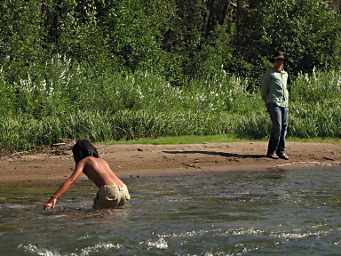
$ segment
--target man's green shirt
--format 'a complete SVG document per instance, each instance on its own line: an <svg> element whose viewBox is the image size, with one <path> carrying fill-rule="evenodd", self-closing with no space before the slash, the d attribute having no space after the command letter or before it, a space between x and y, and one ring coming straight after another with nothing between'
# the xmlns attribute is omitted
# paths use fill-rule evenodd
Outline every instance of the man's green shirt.
<svg viewBox="0 0 341 256"><path fill-rule="evenodd" d="M289 94L288 91L287 84L288 78L288 74L287 72L283 70L280 72L276 71L272 69L266 73L263 79L262 92L262 97L266 104L273 103L281 107L288 107Z"/></svg>

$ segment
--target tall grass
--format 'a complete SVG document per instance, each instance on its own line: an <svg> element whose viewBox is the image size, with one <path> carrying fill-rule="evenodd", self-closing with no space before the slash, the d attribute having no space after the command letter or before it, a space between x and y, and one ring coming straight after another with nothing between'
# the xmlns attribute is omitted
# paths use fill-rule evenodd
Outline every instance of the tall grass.
<svg viewBox="0 0 341 256"><path fill-rule="evenodd" d="M2 120L0 124L0 145L2 150L15 150L30 149L40 145L47 145L68 138L88 138L94 141L98 141L179 135L194 135L235 134L241 137L262 138L268 134L270 123L263 103L258 93L251 93L246 90L251 83L248 79L222 74L208 80L191 81L185 86L179 87L170 85L162 76L148 72L122 73L113 73L109 70L82 65L76 65L57 57L43 66L31 67L26 76L10 81L4 72L0 68L0 115ZM318 136L341 137L341 74L335 71L321 72L314 71L311 75L301 74L291 83L290 120L289 134L298 137L314 137Z"/></svg>

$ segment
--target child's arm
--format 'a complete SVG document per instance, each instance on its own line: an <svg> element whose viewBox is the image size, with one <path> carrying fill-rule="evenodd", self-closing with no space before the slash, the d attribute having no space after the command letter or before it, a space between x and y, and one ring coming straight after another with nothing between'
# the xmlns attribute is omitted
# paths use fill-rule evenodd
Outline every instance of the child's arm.
<svg viewBox="0 0 341 256"><path fill-rule="evenodd" d="M48 201L48 202L44 204L44 209L47 209L54 208L56 204L58 199L70 188L73 183L75 183L82 173L85 165L83 161L80 161L76 166L74 172L71 174L69 178L67 178L57 191L54 193Z"/></svg>

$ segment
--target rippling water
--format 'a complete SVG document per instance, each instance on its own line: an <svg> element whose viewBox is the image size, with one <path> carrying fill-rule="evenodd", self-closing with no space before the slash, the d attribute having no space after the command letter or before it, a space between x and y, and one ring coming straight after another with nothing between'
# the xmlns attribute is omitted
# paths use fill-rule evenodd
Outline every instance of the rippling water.
<svg viewBox="0 0 341 256"><path fill-rule="evenodd" d="M340 167L315 170L308 169L300 171L264 173L232 173L174 177L150 177L126 179L133 198L125 209L110 211L91 211L92 199L96 191L94 187L86 182L82 182L66 195L53 211L45 212L41 209L42 203L54 189L44 186L13 187L1 185L0 190L0 255L90 256L95 255L202 255L206 256L225 255L341 255L341 176Z"/></svg>

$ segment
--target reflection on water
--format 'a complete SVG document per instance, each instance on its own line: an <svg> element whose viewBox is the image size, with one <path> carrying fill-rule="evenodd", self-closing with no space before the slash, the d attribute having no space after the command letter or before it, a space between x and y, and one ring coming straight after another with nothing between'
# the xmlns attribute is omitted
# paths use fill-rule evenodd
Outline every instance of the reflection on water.
<svg viewBox="0 0 341 256"><path fill-rule="evenodd" d="M337 168L278 173L230 173L199 176L131 178L125 180L129 186L133 198L125 209L98 211L91 210L92 200L97 190L87 182L80 183L60 201L56 209L46 212L42 211L42 204L51 192L52 188L45 186L8 187L0 186L0 255L90 256L95 255L267 255L338 255L341 249L341 173Z"/></svg>

